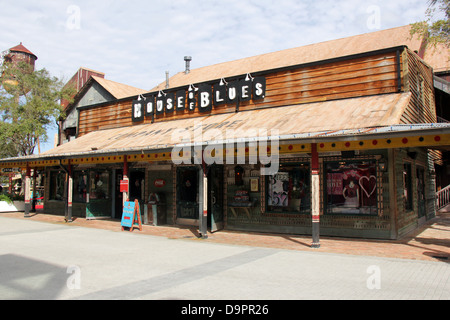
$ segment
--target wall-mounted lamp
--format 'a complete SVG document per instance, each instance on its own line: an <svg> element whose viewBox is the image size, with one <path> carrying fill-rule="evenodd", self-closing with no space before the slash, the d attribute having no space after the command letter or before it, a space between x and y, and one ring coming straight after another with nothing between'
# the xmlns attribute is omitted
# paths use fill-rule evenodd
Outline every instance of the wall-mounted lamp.
<svg viewBox="0 0 450 320"><path fill-rule="evenodd" d="M223 78L222 78L220 82L220 86L223 86L227 84L226 80Z"/></svg>
<svg viewBox="0 0 450 320"><path fill-rule="evenodd" d="M235 169L235 185L239 186L243 185L243 181L244 169L240 166L236 166Z"/></svg>
<svg viewBox="0 0 450 320"><path fill-rule="evenodd" d="M380 171L382 171L382 172L386 171L386 163L384 162L380 162L378 163Z"/></svg>

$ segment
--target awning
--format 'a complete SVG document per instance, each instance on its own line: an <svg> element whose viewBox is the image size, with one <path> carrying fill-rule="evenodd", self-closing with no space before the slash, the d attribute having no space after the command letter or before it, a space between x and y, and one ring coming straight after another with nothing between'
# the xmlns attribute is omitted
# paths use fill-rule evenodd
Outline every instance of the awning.
<svg viewBox="0 0 450 320"><path fill-rule="evenodd" d="M169 150L176 146L192 146L222 144L242 142L277 140L282 144L296 143L301 144L322 142L322 151L329 151L340 146L333 142L394 137L402 138L406 133L410 136L421 136L426 134L427 138L420 139L417 146L440 145L449 145L450 124L423 124L401 125L401 118L410 101L410 93L399 93L340 100L320 102L298 105L238 112L147 124L92 132L40 155L12 159L0 160L0 163L7 161L33 161L41 159L65 159L77 157L133 154L141 154ZM369 146L373 148L393 147L404 144L404 139L396 144L386 143ZM308 147L299 149L293 146L288 150L292 152L299 151L308 152ZM358 149L369 148L368 144L360 144L352 147ZM434 134L445 134L436 141ZM346 149L351 147L347 142Z"/></svg>

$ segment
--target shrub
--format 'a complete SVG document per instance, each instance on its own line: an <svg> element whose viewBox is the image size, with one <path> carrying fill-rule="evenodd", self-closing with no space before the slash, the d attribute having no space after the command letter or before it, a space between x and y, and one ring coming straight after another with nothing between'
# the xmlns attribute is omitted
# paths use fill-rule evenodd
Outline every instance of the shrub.
<svg viewBox="0 0 450 320"><path fill-rule="evenodd" d="M0 201L4 201L9 204L12 204L13 202L13 200L6 194L0 194Z"/></svg>

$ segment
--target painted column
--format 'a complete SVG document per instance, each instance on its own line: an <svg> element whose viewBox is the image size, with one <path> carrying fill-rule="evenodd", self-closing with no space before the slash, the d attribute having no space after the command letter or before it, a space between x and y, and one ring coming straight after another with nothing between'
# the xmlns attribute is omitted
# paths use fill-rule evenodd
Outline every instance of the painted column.
<svg viewBox="0 0 450 320"><path fill-rule="evenodd" d="M27 162L26 174L25 181L25 187L24 191L25 199L25 218L30 217L31 201L30 202L31 196L31 170Z"/></svg>
<svg viewBox="0 0 450 320"><path fill-rule="evenodd" d="M68 185L67 189L68 191L67 198L68 204L67 217L66 221L70 223L71 221L72 223L72 213L73 193L73 175L72 166L69 160L68 169Z"/></svg>
<svg viewBox="0 0 450 320"><path fill-rule="evenodd" d="M129 167L127 159L129 157L126 155L124 155L124 159L123 176L123 180L129 181L128 173ZM129 184L128 186L128 192L123 192L123 207L125 203L125 202L129 201Z"/></svg>
<svg viewBox="0 0 450 320"><path fill-rule="evenodd" d="M207 233L207 205L208 207L207 198L208 182L207 178L206 171L202 166L200 166L199 173L199 232L204 240L208 238Z"/></svg>
<svg viewBox="0 0 450 320"><path fill-rule="evenodd" d="M37 171L35 167L33 170L33 196L31 200L31 212L35 213L36 212L37 192L36 183L37 185Z"/></svg>
<svg viewBox="0 0 450 320"><path fill-rule="evenodd" d="M317 150L317 144L313 142L312 147L312 161L311 174L312 204L312 243L311 248L320 248L320 188L319 165L319 156Z"/></svg>
<svg viewBox="0 0 450 320"><path fill-rule="evenodd" d="M13 180L14 174L10 173L9 176L9 184L8 193L11 194L13 193Z"/></svg>

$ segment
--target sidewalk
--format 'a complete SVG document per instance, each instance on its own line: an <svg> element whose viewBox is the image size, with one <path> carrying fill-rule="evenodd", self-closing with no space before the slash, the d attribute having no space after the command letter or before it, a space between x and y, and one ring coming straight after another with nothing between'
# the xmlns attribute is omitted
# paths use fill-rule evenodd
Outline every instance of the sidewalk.
<svg viewBox="0 0 450 320"><path fill-rule="evenodd" d="M317 249L310 249L311 236L276 234L268 234L249 232L241 232L224 230L213 234L208 234L208 239L199 239L198 234L198 228L177 226L162 226L157 227L144 225L141 233L137 228L132 233L165 237L171 239L179 239L189 241L205 241L213 243L217 243L258 247L264 247L315 252L321 252L394 258L450 262L450 207L439 212L437 217L429 221L413 233L399 240L393 241L324 237L320 238L321 248ZM33 214L30 218L24 218L24 213L0 213L0 217L16 218L72 226L103 229L122 233L120 221L114 220L88 220L81 218L77 218L70 224L65 223L64 217L40 213Z"/></svg>

